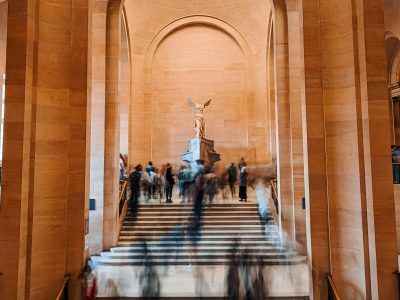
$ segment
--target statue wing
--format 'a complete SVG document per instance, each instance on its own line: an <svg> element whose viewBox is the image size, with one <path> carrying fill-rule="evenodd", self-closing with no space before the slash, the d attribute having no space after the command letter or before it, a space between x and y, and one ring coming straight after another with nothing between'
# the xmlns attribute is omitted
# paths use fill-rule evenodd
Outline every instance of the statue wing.
<svg viewBox="0 0 400 300"><path fill-rule="evenodd" d="M210 104L212 100L211 98L210 100L209 100L204 104L204 108L210 105Z"/></svg>
<svg viewBox="0 0 400 300"><path fill-rule="evenodd" d="M189 106L195 109L196 109L196 103L190 98L189 97L187 102Z"/></svg>

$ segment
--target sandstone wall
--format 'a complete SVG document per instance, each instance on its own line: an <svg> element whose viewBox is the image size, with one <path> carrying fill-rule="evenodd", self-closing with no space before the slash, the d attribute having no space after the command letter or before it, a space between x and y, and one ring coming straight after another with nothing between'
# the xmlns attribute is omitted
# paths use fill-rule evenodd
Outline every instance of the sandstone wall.
<svg viewBox="0 0 400 300"><path fill-rule="evenodd" d="M150 1L136 0L126 2L125 7L130 35L132 79L132 90L130 120L130 154L131 162L145 162L150 159L157 165L170 161L177 164L181 163L179 155L187 149L187 141L194 136L193 125L194 114L186 104L187 98L192 97L198 101L206 101L212 97L213 103L206 112L206 136L216 140L216 150L222 154L223 164L230 160L237 161L242 155L253 163L265 163L271 160L268 142L267 90L266 50L270 12L270 2L257 0L247 1L190 2L186 1ZM180 19L198 14L212 22L224 23L218 26L196 22L173 29L171 33L165 36L159 45L154 46L154 40L164 33L161 31ZM243 40L245 45L240 45L229 31L233 31ZM170 146L162 147L163 143Z"/></svg>

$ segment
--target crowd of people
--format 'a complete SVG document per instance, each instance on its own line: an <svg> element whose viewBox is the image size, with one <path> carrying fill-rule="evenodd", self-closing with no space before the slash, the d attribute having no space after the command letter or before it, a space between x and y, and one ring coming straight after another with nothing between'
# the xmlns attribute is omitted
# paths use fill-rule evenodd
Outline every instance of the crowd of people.
<svg viewBox="0 0 400 300"><path fill-rule="evenodd" d="M224 199L229 198L229 193L232 198L236 198L236 186L239 185L239 201L247 201L247 185L254 187L260 219L266 220L268 216L268 210L265 192L265 183L270 182L266 176L249 176L244 158L237 164L231 163L223 172L217 172L210 166L201 167L194 172L190 166L181 166L176 172L168 162L158 170L150 161L145 168L139 163L127 177L130 190L129 205L133 212L137 212L139 201L150 201L154 199L165 199L165 203L172 203L173 190L176 180L179 190L180 202L192 202L192 212L187 220L178 223L174 229L160 240L168 251L175 246L175 259L179 260L179 251L183 241L189 241L190 248L189 267L194 265L195 293L201 297L207 289L207 283L201 270L196 264L196 260L198 249L198 244L201 239L203 219L203 208L205 203L211 204L216 194L220 193ZM227 257L226 280L225 293L227 299L268 299L268 291L264 278L264 271L265 265L261 257L255 256L240 245L239 239L235 238L232 242L232 246ZM156 299L160 297L161 283L158 273L159 268L155 268L152 262L151 253L143 241L143 252L144 256L143 263L138 279L142 299ZM83 274L86 299L93 299L98 290L95 276L88 265ZM163 267L165 276L168 270L168 262ZM114 284L106 284L115 288Z"/></svg>
<svg viewBox="0 0 400 300"><path fill-rule="evenodd" d="M181 165L178 170L174 170L170 163L165 164L159 169L155 168L151 160L147 165L145 170L141 164L136 165L131 173L126 174L126 160L121 154L120 179L123 180L127 179L130 192L130 205L135 211L140 200L147 202L157 198L160 202L165 198L165 203L173 203L172 198L175 184L179 188L179 196L182 203L193 201L195 185L197 179L200 175L204 175L204 194L210 205L217 194L221 194L223 199L228 199L228 192L233 200L236 196L236 186L239 186L238 201L247 201L247 187L249 183L249 177L246 160L242 157L238 164L231 162L228 168L222 171L220 170L216 171L212 166L205 166L201 165L194 170L190 165Z"/></svg>

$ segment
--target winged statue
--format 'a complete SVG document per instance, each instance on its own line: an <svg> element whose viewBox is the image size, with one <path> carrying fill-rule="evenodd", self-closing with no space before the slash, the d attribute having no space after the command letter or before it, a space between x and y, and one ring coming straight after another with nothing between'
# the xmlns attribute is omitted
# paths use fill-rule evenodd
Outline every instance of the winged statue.
<svg viewBox="0 0 400 300"><path fill-rule="evenodd" d="M212 99L209 100L203 104L198 103L189 98L187 102L189 106L193 108L195 112L195 124L196 138L205 138L205 123L204 112L204 108L210 105Z"/></svg>

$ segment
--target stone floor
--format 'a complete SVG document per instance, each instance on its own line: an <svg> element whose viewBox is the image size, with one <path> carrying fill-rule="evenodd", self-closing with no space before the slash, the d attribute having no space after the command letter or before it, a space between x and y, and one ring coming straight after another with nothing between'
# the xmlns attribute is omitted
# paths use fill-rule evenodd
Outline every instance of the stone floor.
<svg viewBox="0 0 400 300"><path fill-rule="evenodd" d="M186 266L157 266L156 268L161 284L161 297L224 297L226 288L226 275L227 271L226 266L203 266L190 265ZM298 265L284 266L265 266L263 271L270 297L282 297L305 296L309 296L309 276L307 263ZM140 297L139 275L143 268L138 266L97 266L95 270L98 279L99 287L98 297Z"/></svg>

